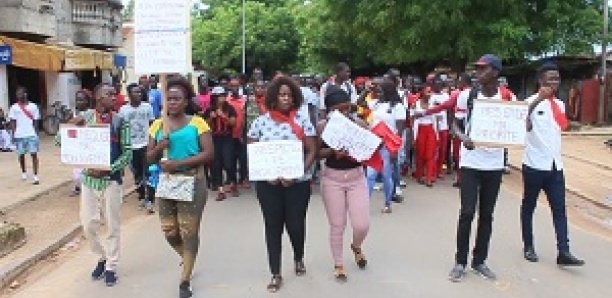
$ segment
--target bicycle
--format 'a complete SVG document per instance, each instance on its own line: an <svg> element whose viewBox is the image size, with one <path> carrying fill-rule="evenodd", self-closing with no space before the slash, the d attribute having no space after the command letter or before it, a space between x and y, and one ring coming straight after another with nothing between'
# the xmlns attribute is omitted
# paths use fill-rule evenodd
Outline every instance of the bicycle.
<svg viewBox="0 0 612 298"><path fill-rule="evenodd" d="M61 123L66 123L71 117L71 112L69 108L65 105L61 104L61 101L55 101L50 107L49 111L42 121L43 129L47 135L54 136L59 132L59 127Z"/></svg>

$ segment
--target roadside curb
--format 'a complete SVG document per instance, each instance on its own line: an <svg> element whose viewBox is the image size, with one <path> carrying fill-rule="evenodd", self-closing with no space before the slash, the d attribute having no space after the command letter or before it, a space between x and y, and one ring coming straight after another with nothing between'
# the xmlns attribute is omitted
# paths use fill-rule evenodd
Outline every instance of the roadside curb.
<svg viewBox="0 0 612 298"><path fill-rule="evenodd" d="M68 179L63 181L53 184L51 186L25 198L17 202L8 205L4 207L0 208L0 213L7 213L27 203L35 200L39 197L47 194L56 190L69 184L72 180Z"/></svg>
<svg viewBox="0 0 612 298"><path fill-rule="evenodd" d="M30 256L17 261L12 264L10 264L6 270L2 269L0 271L0 289L3 289L8 286L16 278L23 273L33 265L49 256L54 252L58 250L81 233L81 224L79 223L60 234L60 237L44 248ZM124 199L136 191L136 186L124 193ZM26 202L35 199L35 197L23 201ZM63 183L54 188L55 189L61 187L64 183ZM13 204L19 206L21 203ZM46 191L38 195L46 193Z"/></svg>
<svg viewBox="0 0 612 298"><path fill-rule="evenodd" d="M606 204L593 199L589 197L577 190L566 184L565 187L567 192L600 208L610 211L612 211L612 206L610 206ZM521 167L511 164L509 164L509 167L519 172L523 171L522 170Z"/></svg>
<svg viewBox="0 0 612 298"><path fill-rule="evenodd" d="M588 159L572 155L566 154L561 154L565 157L583 162L590 164L594 166L608 170L612 170L612 166L607 165Z"/></svg>

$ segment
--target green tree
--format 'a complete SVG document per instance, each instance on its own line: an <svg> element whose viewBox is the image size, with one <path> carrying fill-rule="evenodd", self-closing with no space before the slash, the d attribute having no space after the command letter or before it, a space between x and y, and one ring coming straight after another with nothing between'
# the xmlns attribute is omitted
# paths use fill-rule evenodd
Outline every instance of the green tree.
<svg viewBox="0 0 612 298"><path fill-rule="evenodd" d="M295 21L288 8L283 6L273 7L257 1L247 1L246 6L246 55L248 70L258 66L269 72L276 70L289 70L296 60L298 55L300 39L295 25ZM227 68L240 69L241 65L242 23L241 5L235 4L211 6L210 12L200 18L193 19L193 58L203 66L215 70L222 70Z"/></svg>
<svg viewBox="0 0 612 298"><path fill-rule="evenodd" d="M494 52L505 58L524 59L530 55L537 55L553 51L565 54L587 51L596 40L600 30L601 14L598 9L601 1L577 0L504 0L497 1L477 0L416 0L410 1L324 0L327 20L332 20L337 28L342 28L332 40L345 43L338 46L338 55L351 58L353 63L357 66L412 63L425 61L430 62L448 59L454 67L461 68L467 61L487 52Z"/></svg>
<svg viewBox="0 0 612 298"><path fill-rule="evenodd" d="M135 0L130 0L127 5L125 5L122 12L123 18L125 20L133 20L134 14L134 10Z"/></svg>

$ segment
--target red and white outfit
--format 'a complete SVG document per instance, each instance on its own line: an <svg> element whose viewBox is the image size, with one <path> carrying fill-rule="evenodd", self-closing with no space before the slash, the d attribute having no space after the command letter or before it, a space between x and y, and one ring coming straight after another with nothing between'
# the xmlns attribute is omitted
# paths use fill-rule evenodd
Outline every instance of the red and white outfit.
<svg viewBox="0 0 612 298"><path fill-rule="evenodd" d="M437 171L436 168L436 157L438 137L436 115L427 115L414 120L414 135L416 142L416 170L413 176L418 180L425 178L425 182L432 183L435 181ZM425 109L421 107L421 103L417 102L414 109L415 112L425 112Z"/></svg>
<svg viewBox="0 0 612 298"><path fill-rule="evenodd" d="M449 127L447 110L443 110L435 114L437 124L438 132L438 139L439 141L437 151L437 168L436 168L438 176L442 175L442 169L443 165L446 161L448 150ZM430 107L438 106L450 99L450 96L446 93L442 93L438 94L432 94L430 98Z"/></svg>

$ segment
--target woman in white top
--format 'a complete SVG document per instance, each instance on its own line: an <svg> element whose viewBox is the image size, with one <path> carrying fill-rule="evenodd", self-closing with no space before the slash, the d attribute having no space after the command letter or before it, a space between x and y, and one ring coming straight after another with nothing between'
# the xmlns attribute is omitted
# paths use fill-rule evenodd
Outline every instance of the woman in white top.
<svg viewBox="0 0 612 298"><path fill-rule="evenodd" d="M371 111L372 119L371 126L373 127L383 122L396 134L401 137L403 131L405 127L406 114L406 110L398 94L394 83L386 80L380 84L380 98L366 102L364 100L359 103L363 106L367 106ZM391 213L391 205L394 192L393 173L393 167L397 166L397 152L392 153L384 146L380 149L380 153L383 160L383 168L380 172L370 167L367 168L367 179L369 192L371 196L378 174L382 174L385 203L385 207L381 210L385 213Z"/></svg>
<svg viewBox="0 0 612 298"><path fill-rule="evenodd" d="M414 128L416 144L416 169L414 176L419 183L432 187L435 179L436 171L436 151L438 132L436 114L432 115L427 115L414 121ZM430 95L425 95L415 104L415 113L421 113L424 115L429 106Z"/></svg>

